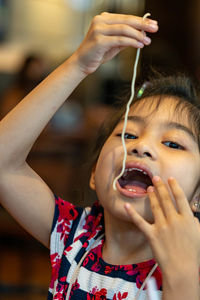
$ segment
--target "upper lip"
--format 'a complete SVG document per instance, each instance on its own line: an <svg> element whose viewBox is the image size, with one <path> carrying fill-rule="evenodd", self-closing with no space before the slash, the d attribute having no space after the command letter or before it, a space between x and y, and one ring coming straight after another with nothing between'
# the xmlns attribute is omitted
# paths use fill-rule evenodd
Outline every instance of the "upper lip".
<svg viewBox="0 0 200 300"><path fill-rule="evenodd" d="M153 173L149 170L151 169L143 163L134 161L129 161L131 162L127 162L125 168L125 170L135 169L136 170L141 171L150 177L151 181L153 177Z"/></svg>

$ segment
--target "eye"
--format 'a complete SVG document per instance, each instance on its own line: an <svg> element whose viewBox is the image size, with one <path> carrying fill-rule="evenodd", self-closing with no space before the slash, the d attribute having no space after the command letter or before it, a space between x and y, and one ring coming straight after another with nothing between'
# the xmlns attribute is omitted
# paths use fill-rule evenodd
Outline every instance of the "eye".
<svg viewBox="0 0 200 300"><path fill-rule="evenodd" d="M169 141L165 141L167 142L163 142L163 144L170 148L181 150L184 150L184 147L179 144L175 142Z"/></svg>
<svg viewBox="0 0 200 300"><path fill-rule="evenodd" d="M137 139L137 136L133 134L127 133L125 133L124 138L127 139ZM120 133L118 134L116 135L120 137L122 136L122 133Z"/></svg>

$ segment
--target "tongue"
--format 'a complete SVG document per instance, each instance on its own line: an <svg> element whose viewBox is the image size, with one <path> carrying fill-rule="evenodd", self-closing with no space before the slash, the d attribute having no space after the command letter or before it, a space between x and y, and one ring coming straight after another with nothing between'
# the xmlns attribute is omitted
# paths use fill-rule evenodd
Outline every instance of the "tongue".
<svg viewBox="0 0 200 300"><path fill-rule="evenodd" d="M146 193L146 190L147 186L143 183L137 181L133 181L130 185L130 183L123 186L124 189L135 192L136 193Z"/></svg>

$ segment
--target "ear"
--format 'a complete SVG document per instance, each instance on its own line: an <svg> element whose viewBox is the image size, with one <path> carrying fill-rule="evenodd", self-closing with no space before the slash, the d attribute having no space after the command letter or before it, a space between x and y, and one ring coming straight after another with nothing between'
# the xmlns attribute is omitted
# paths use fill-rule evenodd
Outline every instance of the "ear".
<svg viewBox="0 0 200 300"><path fill-rule="evenodd" d="M90 187L92 190L96 190L95 181L95 175L96 165L95 165L92 170L90 178L90 182L89 183Z"/></svg>
<svg viewBox="0 0 200 300"><path fill-rule="evenodd" d="M200 213L200 187L195 194L191 202L190 201L190 206L193 212Z"/></svg>

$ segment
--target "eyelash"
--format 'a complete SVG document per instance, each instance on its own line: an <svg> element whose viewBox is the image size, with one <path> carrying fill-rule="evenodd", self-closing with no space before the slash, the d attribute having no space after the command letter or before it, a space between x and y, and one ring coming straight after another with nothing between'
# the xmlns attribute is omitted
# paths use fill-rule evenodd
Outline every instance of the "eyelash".
<svg viewBox="0 0 200 300"><path fill-rule="evenodd" d="M125 133L124 138L127 139L137 139L138 137L134 135L129 133ZM120 137L123 135L120 133L119 133L116 135Z"/></svg>
<svg viewBox="0 0 200 300"><path fill-rule="evenodd" d="M161 142L163 143L163 144L170 148L180 150L184 150L185 148L181 145L176 142L170 141ZM174 146L171 147L166 145L166 143L172 144Z"/></svg>
<svg viewBox="0 0 200 300"><path fill-rule="evenodd" d="M185 148L183 146L176 142L170 141L166 141L161 143L167 147L174 149L180 150L184 150ZM124 139L136 139L139 138L135 135L129 133L125 133L124 137L126 138ZM118 133L117 136L120 137L123 135L120 133ZM167 144L168 142L168 146ZM171 147L170 145L171 143Z"/></svg>

